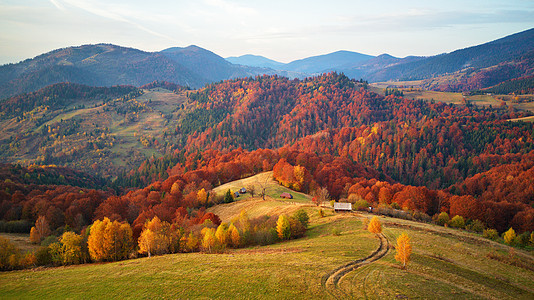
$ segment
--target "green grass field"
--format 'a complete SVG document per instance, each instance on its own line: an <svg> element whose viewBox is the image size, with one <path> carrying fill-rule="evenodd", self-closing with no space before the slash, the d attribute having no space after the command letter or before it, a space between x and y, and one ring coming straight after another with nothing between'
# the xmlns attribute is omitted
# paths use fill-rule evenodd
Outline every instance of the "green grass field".
<svg viewBox="0 0 534 300"><path fill-rule="evenodd" d="M369 256L379 245L379 238L364 229L364 225L371 215L359 213L337 214L328 208L323 208L327 216L319 217L318 209L309 202L293 202L270 198L265 200L255 197L211 208L210 210L220 215L223 221L228 221L245 209L250 217L266 214L291 213L298 209L305 209L310 216L310 227L304 238L268 246L228 250L222 254L210 254L196 253L167 255L116 262L7 272L0 273L0 299L64 299L166 298L239 299L412 299L534 299L534 257L530 253L499 244L467 232L426 224L384 217L380 217L385 235L393 246L397 237L404 232L412 238L413 252L411 261L406 270L402 270L394 258L395 251L392 247L382 259L364 265L342 277L337 287L322 284L322 277L343 264Z"/></svg>

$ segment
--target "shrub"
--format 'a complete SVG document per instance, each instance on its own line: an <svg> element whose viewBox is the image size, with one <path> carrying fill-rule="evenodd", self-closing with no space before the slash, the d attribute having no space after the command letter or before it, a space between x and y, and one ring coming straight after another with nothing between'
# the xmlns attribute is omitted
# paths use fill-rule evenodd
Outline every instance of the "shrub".
<svg viewBox="0 0 534 300"><path fill-rule="evenodd" d="M494 229L486 229L483 231L483 235L484 237L495 241L496 240L500 237L499 236L498 232Z"/></svg>
<svg viewBox="0 0 534 300"><path fill-rule="evenodd" d="M305 232L306 232L306 228L299 220L294 217L290 217L289 219L290 227L290 237L293 238L299 238L303 236L304 236Z"/></svg>
<svg viewBox="0 0 534 300"><path fill-rule="evenodd" d="M299 209L294 215L294 218L298 220L302 225L305 228L307 228L309 223L309 217L307 213L303 209Z"/></svg>
<svg viewBox="0 0 534 300"><path fill-rule="evenodd" d="M257 231L256 231L253 238L255 243L262 246L276 243L279 239L278 240L278 235L276 229L272 228L263 228Z"/></svg>
<svg viewBox="0 0 534 300"><path fill-rule="evenodd" d="M463 217L462 216L456 215L449 221L449 225L454 228L464 228L465 226L465 222Z"/></svg>
<svg viewBox="0 0 534 300"><path fill-rule="evenodd" d="M518 246L525 247L529 245L530 235L531 235L530 232L525 232L517 236L516 237L513 242L513 244Z"/></svg>
<svg viewBox="0 0 534 300"><path fill-rule="evenodd" d="M429 223L432 221L432 218L427 214L423 212L418 211L414 211L412 215L413 219L417 220L422 222Z"/></svg>
<svg viewBox="0 0 534 300"><path fill-rule="evenodd" d="M18 248L12 243L7 239L0 237L0 270L7 270L16 268L18 265L18 257L20 252Z"/></svg>
<svg viewBox="0 0 534 300"><path fill-rule="evenodd" d="M484 231L485 227L484 223L481 221L477 219L475 220L469 221L467 225L466 224L466 229L470 231L478 233L482 233Z"/></svg>
<svg viewBox="0 0 534 300"><path fill-rule="evenodd" d="M49 251L49 247L47 246L42 246L35 252L36 260L36 264L40 266L42 266L52 264L52 259L51 255Z"/></svg>
<svg viewBox="0 0 534 300"><path fill-rule="evenodd" d="M365 210L370 206L368 202L367 201L362 199L363 200L359 200L354 203L353 208L355 210ZM349 203L350 201L350 196L349 198Z"/></svg>
<svg viewBox="0 0 534 300"><path fill-rule="evenodd" d="M445 212L441 212L439 215L435 216L435 220L436 224L441 225L439 226L444 226L446 224L450 221L449 215Z"/></svg>
<svg viewBox="0 0 534 300"><path fill-rule="evenodd" d="M51 235L47 237L41 242L41 246L47 246L47 247L53 243L60 241L59 240L59 238L57 236Z"/></svg>
<svg viewBox="0 0 534 300"><path fill-rule="evenodd" d="M319 209L318 212L320 218L321 218L325 217L325 213L323 209Z"/></svg>
<svg viewBox="0 0 534 300"><path fill-rule="evenodd" d="M332 234L335 236L340 236L341 234L341 232L339 228L333 228L332 230Z"/></svg>

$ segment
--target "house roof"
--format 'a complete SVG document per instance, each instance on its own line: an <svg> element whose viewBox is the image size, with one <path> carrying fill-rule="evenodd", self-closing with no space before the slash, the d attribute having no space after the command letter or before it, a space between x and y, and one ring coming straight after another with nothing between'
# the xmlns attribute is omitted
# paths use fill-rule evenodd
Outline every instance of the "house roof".
<svg viewBox="0 0 534 300"><path fill-rule="evenodd" d="M352 210L352 205L351 203L335 202L334 205L334 209L337 210Z"/></svg>

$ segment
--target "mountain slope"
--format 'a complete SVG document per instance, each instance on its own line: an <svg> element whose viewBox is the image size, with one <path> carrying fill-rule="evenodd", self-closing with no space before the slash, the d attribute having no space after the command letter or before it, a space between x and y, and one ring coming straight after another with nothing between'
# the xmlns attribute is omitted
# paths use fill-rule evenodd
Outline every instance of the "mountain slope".
<svg viewBox="0 0 534 300"><path fill-rule="evenodd" d="M257 67L276 69L280 69L284 64L267 58L262 56L248 54L237 57L229 57L225 59L233 64Z"/></svg>
<svg viewBox="0 0 534 300"><path fill-rule="evenodd" d="M371 59L373 56L363 54L355 52L345 51L338 51L332 53L316 56L294 61L287 64L282 67L283 70L301 72L310 74L337 70L341 67L350 64L354 64Z"/></svg>
<svg viewBox="0 0 534 300"><path fill-rule="evenodd" d="M450 53L429 57L414 61L405 60L399 61L396 65L372 72L368 73L367 77L370 81L405 80L414 80L430 78L440 75L461 71L465 69L472 68L476 70L493 66L518 59L522 56L534 50L534 29L531 29L515 34L484 44L454 51Z"/></svg>
<svg viewBox="0 0 534 300"><path fill-rule="evenodd" d="M217 55L212 52L197 46L189 46L184 48L176 47L163 50L160 53L173 61L182 65L196 73L199 77L206 78L209 82L213 82L240 77L244 77L253 76L266 73L273 74L273 70L269 70L264 68L259 68L232 64L223 58Z"/></svg>
<svg viewBox="0 0 534 300"><path fill-rule="evenodd" d="M145 52L135 49L106 44L97 45L86 45L56 50L19 63L0 66L0 94L0 98L31 91L59 82L70 82L96 86L129 85L139 86L157 80L174 82L186 86L199 86L209 81L199 76L180 64L160 54Z"/></svg>
<svg viewBox="0 0 534 300"><path fill-rule="evenodd" d="M271 69L250 67L231 64L219 56L209 51L196 46L191 46L184 48L171 48L158 52L145 52L140 50L108 44L96 44L55 50L16 64L11 64L0 66L0 99L23 93L35 91L46 86L61 82L69 82L97 86L129 85L140 86L155 81L166 81L197 88L209 83L237 77L245 77L266 74L277 74Z"/></svg>

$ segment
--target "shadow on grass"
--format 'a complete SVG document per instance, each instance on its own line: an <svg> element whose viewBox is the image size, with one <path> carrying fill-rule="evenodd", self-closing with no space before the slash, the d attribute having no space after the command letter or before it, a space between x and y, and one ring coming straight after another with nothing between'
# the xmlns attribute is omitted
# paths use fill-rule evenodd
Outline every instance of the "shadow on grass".
<svg viewBox="0 0 534 300"><path fill-rule="evenodd" d="M458 265L451 262L423 255L416 254L412 254L413 261L416 261L421 264L430 267L443 273L447 273L456 275L472 282L486 287L490 290L494 290L504 294L511 294L518 299L534 299L534 293L522 289L506 281L471 270Z"/></svg>

